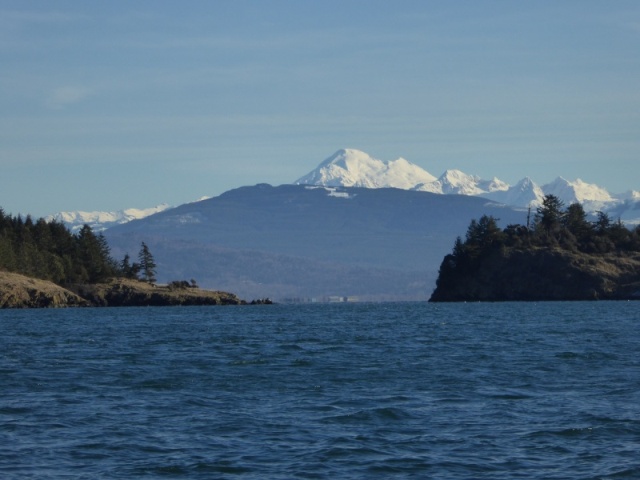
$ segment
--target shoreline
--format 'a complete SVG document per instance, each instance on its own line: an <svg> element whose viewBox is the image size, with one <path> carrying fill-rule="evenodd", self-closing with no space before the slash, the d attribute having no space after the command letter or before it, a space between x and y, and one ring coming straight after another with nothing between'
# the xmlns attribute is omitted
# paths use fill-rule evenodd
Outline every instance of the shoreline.
<svg viewBox="0 0 640 480"><path fill-rule="evenodd" d="M178 288L162 285L154 285L137 280L114 278L105 283L72 285L66 288L49 281L10 272L0 271L0 309L43 308L67 308L80 307L84 308L138 306L171 306L244 305L271 304L270 299L261 299L248 302L229 292L206 290L192 287Z"/></svg>

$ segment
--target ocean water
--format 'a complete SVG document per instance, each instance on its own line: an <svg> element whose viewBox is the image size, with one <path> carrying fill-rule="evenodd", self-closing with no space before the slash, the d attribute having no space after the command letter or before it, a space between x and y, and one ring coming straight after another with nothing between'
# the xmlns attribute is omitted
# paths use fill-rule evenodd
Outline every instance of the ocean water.
<svg viewBox="0 0 640 480"><path fill-rule="evenodd" d="M0 311L0 479L31 478L359 479L382 478L487 479L640 479L640 302L569 303L439 304L421 303L90 309Z"/></svg>

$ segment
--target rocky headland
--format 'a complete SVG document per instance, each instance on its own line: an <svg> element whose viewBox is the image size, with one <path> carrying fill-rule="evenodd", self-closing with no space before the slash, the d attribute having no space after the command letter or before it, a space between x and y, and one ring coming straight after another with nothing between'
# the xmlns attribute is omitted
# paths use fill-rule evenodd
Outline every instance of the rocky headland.
<svg viewBox="0 0 640 480"><path fill-rule="evenodd" d="M8 272L0 272L0 308L40 308L85 307L156 306L227 305L247 304L235 295L228 292L212 291L195 288L173 288L169 286L153 285L141 281L126 279L113 279L104 283L76 285L64 288L51 282ZM268 303L268 301L259 301L256 303Z"/></svg>
<svg viewBox="0 0 640 480"><path fill-rule="evenodd" d="M547 195L532 221L524 225L512 224L503 229L498 227L497 219L486 215L470 223L464 241L458 236L451 254L445 256L441 264L435 289L429 301L534 301L557 300L640 300L640 226L630 230L620 220L614 221L601 211L595 221L588 221L581 204L572 204L565 209L561 201L553 195Z"/></svg>
<svg viewBox="0 0 640 480"><path fill-rule="evenodd" d="M640 254L626 254L612 253L592 255L555 248L533 248L529 249L504 248L493 251L480 259L475 267L467 270L463 269L440 280L429 301L436 302L477 301L532 301L567 300L621 300L640 299ZM450 262L452 258L446 258L444 262Z"/></svg>

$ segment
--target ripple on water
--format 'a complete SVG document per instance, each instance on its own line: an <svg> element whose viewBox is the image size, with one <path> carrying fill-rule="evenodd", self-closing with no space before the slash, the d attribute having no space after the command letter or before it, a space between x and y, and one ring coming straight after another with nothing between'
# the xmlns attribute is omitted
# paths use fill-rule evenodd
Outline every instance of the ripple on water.
<svg viewBox="0 0 640 480"><path fill-rule="evenodd" d="M427 304L278 306L256 309L117 309L0 313L0 478L154 478L158 477L268 479L315 478L446 478L451 480L536 478L575 480L640 478L637 454L640 431L640 361L636 358L640 335L636 304L477 304L432 306Z"/></svg>

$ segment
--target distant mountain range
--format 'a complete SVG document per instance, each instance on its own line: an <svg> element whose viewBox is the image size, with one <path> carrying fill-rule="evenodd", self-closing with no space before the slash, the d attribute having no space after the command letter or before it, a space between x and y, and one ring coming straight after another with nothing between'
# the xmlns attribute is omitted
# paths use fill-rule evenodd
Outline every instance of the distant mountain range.
<svg viewBox="0 0 640 480"><path fill-rule="evenodd" d="M297 184L331 186L351 186L371 188L389 187L443 194L454 194L478 196L516 207L536 207L540 205L544 196L551 193L567 204L580 202L587 212L615 210L624 214L627 209L631 215L622 215L625 221L636 220L639 216L634 203L640 201L640 191L630 191L620 194L611 194L605 189L596 185L586 183L579 179L572 181L559 177L549 184L539 186L527 176L513 186L495 177L489 181L454 169L445 171L439 178L402 158L390 161L382 161L374 158L364 152L353 149L342 149L324 161L315 169L295 182Z"/></svg>
<svg viewBox="0 0 640 480"><path fill-rule="evenodd" d="M603 188L577 180L571 182L561 178L540 187L527 177L512 186L496 178L486 180L451 169L437 177L404 159L382 162L359 150L339 150L309 173L292 184L275 187L265 184L234 189L215 197L170 208L166 205L141 210L129 209L114 213L94 212L61 213L53 217L76 229L85 223L104 231L115 259L121 259L127 253L135 257L143 240L150 248L157 261L159 282L196 279L200 286L233 292L246 299L269 297L278 301L294 298L356 297L362 300L426 300L431 294L442 258L451 251L456 236L464 236L470 221L486 214L499 218L501 226L526 223L528 206L536 207L545 194L554 194L567 204L581 201L587 211L602 210L630 224L640 224L640 192L612 195Z"/></svg>
<svg viewBox="0 0 640 480"><path fill-rule="evenodd" d="M143 209L130 208L113 212L102 212L98 211L88 212L83 211L67 212L62 212L46 217L47 221L55 220L63 223L69 227L72 232L78 232L83 225L87 224L95 231L102 231L113 226L126 223L133 220L141 219L146 217L163 211L171 207L167 204L162 204L154 207Z"/></svg>
<svg viewBox="0 0 640 480"><path fill-rule="evenodd" d="M631 227L640 224L640 191L631 190L620 194L611 194L606 189L579 179L572 181L559 177L549 184L540 186L527 176L512 186L495 177L488 180L453 169L448 170L438 177L402 158L386 161L376 159L364 152L353 149L341 149L319 164L317 168L295 181L293 184L332 187L395 188L449 195L477 196L510 206L523 208L539 206L546 194L557 195L566 205L578 202L582 204L587 212L605 211L614 219L619 218ZM87 223L96 231L101 231L116 225L164 211L170 207L164 204L155 207L139 209L132 208L115 212L61 212L47 218L61 221L75 231Z"/></svg>

